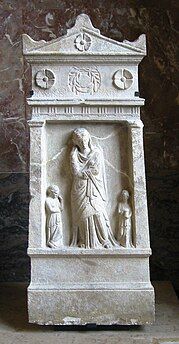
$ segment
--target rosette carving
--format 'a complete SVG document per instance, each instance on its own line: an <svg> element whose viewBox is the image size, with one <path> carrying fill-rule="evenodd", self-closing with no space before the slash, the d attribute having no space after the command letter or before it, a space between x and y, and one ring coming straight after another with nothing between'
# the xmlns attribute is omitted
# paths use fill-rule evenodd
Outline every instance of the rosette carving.
<svg viewBox="0 0 179 344"><path fill-rule="evenodd" d="M75 47L80 51L87 51L89 48L91 44L91 40L90 36L86 35L88 34L82 33L78 35L75 39L74 44L75 42Z"/></svg>
<svg viewBox="0 0 179 344"><path fill-rule="evenodd" d="M55 81L55 77L52 71L47 69L43 69L39 71L38 71L35 76L35 81L37 86L39 86L39 87L44 89L48 89L53 86L53 85Z"/></svg>
<svg viewBox="0 0 179 344"><path fill-rule="evenodd" d="M132 86L133 80L133 76L131 72L126 69L122 69L122 68L115 72L115 73L113 77L113 81L115 86L120 89L123 90L127 89Z"/></svg>

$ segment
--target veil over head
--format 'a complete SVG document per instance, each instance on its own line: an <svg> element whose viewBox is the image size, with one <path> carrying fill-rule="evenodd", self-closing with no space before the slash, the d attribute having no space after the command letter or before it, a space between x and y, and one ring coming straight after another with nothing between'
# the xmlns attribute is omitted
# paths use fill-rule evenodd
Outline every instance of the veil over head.
<svg viewBox="0 0 179 344"><path fill-rule="evenodd" d="M82 128L77 128L73 131L72 136L72 143L75 145L77 145L78 140L83 138L84 136L88 136L89 139L88 144L89 148L92 148L92 142L91 137L88 131L86 130L88 129Z"/></svg>

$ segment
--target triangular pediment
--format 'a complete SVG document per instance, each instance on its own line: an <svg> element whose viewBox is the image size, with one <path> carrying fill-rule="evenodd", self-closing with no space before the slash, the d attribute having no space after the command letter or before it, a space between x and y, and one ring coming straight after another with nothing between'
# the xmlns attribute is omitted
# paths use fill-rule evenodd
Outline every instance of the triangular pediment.
<svg viewBox="0 0 179 344"><path fill-rule="evenodd" d="M34 41L32 38L25 34L23 36L23 53L26 55L93 55L102 55L106 56L115 55L142 55L142 56L146 55L146 40L144 34L139 37L136 41L132 42L127 41L119 42L106 37L100 34L99 30L93 27L89 17L84 14L82 14L77 17L74 27L68 30L66 35L50 41Z"/></svg>

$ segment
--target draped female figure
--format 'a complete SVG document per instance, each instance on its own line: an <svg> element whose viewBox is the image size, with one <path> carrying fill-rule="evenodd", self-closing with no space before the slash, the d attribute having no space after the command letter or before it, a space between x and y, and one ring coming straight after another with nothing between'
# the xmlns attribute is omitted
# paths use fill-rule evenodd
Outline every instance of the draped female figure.
<svg viewBox="0 0 179 344"><path fill-rule="evenodd" d="M108 216L106 210L106 188L103 153L101 149L93 145L91 139L89 132L83 128L78 128L73 131L72 140L73 145L70 156L71 168L73 179L71 194L72 220L73 226L73 235L71 245L87 248L100 248L104 247L107 248L118 245L111 230Z"/></svg>

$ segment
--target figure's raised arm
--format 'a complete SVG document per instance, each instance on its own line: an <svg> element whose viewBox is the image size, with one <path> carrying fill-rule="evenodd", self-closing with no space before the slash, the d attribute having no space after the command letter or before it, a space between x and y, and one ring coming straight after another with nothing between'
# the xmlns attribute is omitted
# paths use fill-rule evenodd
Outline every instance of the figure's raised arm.
<svg viewBox="0 0 179 344"><path fill-rule="evenodd" d="M77 175L81 177L82 177L82 174L79 162L78 157L77 155L78 151L77 147L73 147L70 154L70 165L71 171L73 175Z"/></svg>

